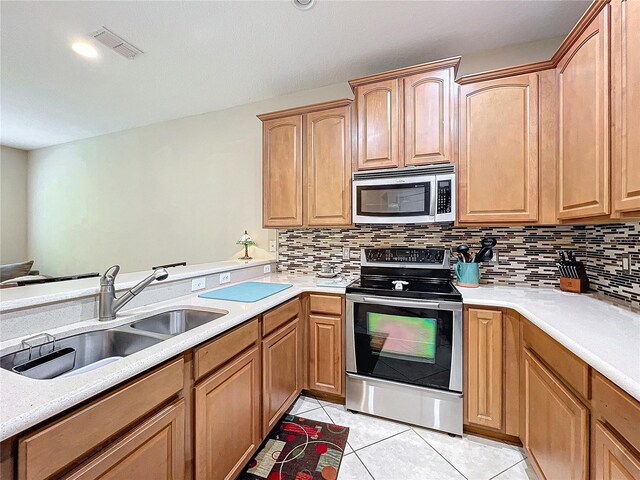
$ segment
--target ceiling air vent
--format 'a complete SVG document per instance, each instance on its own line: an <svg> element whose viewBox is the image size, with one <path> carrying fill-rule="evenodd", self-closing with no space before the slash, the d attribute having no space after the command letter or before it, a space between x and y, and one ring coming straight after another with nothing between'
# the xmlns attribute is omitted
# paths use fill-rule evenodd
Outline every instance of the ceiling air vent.
<svg viewBox="0 0 640 480"><path fill-rule="evenodd" d="M103 26L103 27L96 31L88 34L92 37L112 50L122 56L128 59L132 59L144 53L139 49L112 32Z"/></svg>

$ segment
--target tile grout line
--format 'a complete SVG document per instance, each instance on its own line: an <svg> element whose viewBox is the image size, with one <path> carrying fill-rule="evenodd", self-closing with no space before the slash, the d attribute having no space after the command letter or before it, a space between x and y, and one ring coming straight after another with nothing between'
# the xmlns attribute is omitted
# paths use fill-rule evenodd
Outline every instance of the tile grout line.
<svg viewBox="0 0 640 480"><path fill-rule="evenodd" d="M522 462L526 462L526 459L523 458L523 459L508 467L494 476L489 479L490 480L496 479L496 478Z"/></svg>
<svg viewBox="0 0 640 480"><path fill-rule="evenodd" d="M401 431L389 436L364 446L357 449L354 448L350 445L354 453L357 451L359 451L384 441L411 430L411 427L409 427L405 430ZM335 425L335 422L325 408L325 412L327 415Z"/></svg>
<svg viewBox="0 0 640 480"><path fill-rule="evenodd" d="M416 433L415 429L411 428L412 431L421 439L431 448L442 458L456 471L462 476L462 478L469 480L463 473L459 470L432 445L417 432Z"/></svg>
<svg viewBox="0 0 640 480"><path fill-rule="evenodd" d="M367 467L365 463L358 455L355 449L353 452L356 457L360 462L363 466L370 476L372 480L375 480L375 478L372 474L368 467Z"/></svg>

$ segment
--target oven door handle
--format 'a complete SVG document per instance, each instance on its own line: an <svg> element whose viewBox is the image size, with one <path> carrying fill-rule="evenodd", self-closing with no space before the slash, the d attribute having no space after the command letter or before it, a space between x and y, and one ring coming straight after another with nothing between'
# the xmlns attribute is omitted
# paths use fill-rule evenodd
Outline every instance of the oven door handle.
<svg viewBox="0 0 640 480"><path fill-rule="evenodd" d="M417 302L402 300L391 299L387 297L383 298L369 297L363 297L363 303L375 304L393 306L403 307L418 308L429 308L440 309L440 303L432 302L421 301Z"/></svg>

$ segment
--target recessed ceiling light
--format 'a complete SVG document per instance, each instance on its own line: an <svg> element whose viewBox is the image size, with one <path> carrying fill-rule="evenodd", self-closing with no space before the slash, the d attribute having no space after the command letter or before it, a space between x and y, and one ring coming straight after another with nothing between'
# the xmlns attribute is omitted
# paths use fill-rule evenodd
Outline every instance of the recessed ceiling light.
<svg viewBox="0 0 640 480"><path fill-rule="evenodd" d="M72 50L78 54L85 57L92 58L97 57L98 53L94 46L86 42L79 41L72 44Z"/></svg>
<svg viewBox="0 0 640 480"><path fill-rule="evenodd" d="M314 6L315 2L315 0L292 0L293 3L295 7L301 10L308 10Z"/></svg>

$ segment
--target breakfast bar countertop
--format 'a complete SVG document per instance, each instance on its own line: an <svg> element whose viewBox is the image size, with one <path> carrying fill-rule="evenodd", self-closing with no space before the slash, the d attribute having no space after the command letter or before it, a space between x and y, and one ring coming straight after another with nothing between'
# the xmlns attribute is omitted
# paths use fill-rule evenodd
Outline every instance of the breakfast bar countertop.
<svg viewBox="0 0 640 480"><path fill-rule="evenodd" d="M319 279L310 275L292 275L278 273L256 278L250 281L290 283L292 287L253 303L212 300L197 297L202 291L170 300L121 312L113 322L100 322L96 319L71 324L49 332L58 336L68 336L90 331L116 327L154 314L182 308L202 310L228 310L227 315L159 343L95 370L75 376L45 380L32 380L0 368L0 440L7 439L107 390L276 306L304 292L345 293L344 288L318 286ZM635 398L640 399L640 315L592 297L549 289L503 286L483 286L475 289L459 288L466 305L503 307L515 310ZM18 338L0 342L0 351L4 353L14 350L20 342Z"/></svg>

